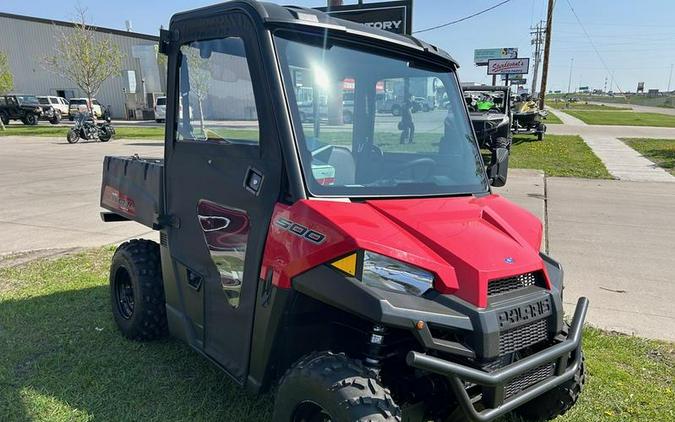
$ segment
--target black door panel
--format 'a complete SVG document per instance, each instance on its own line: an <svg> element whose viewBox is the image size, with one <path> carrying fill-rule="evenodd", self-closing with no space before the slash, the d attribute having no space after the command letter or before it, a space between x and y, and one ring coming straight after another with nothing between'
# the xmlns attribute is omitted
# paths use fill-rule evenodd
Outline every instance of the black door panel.
<svg viewBox="0 0 675 422"><path fill-rule="evenodd" d="M191 330L204 336L199 339L188 339L193 346L200 348L241 383L245 381L248 369L257 286L266 236L273 209L280 195L282 162L274 113L270 106L268 82L255 32L245 16L234 14L235 18L228 16L228 25L203 27L203 19L194 23L182 22L181 33L187 37L179 51L173 51L169 63L175 65L178 73L174 79L180 81L177 86L169 87L166 126L178 129L167 137L165 177L167 213L180 221L180 226L168 229L172 259L186 266L186 271L177 271L176 282L180 289L192 292L199 288L203 297L201 309L183 309L185 320L203 320L203 331ZM194 37L197 32L205 38ZM181 114L175 117L169 113Z"/></svg>

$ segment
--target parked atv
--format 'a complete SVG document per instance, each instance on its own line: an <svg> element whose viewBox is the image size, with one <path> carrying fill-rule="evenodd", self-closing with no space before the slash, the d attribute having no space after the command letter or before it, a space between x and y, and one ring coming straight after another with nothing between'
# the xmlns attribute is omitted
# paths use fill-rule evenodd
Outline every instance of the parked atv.
<svg viewBox="0 0 675 422"><path fill-rule="evenodd" d="M511 126L511 119L512 113L510 105L510 87L500 86L463 86L462 88L471 120L480 146L485 149L494 150L498 148L510 149L512 143Z"/></svg>
<svg viewBox="0 0 675 422"><path fill-rule="evenodd" d="M108 142L115 135L115 129L110 123L110 118L102 122L95 122L90 113L85 112L83 113L79 113L75 118L75 124L69 130L67 134L67 141L72 144L77 143L80 139L89 140L99 140L102 142Z"/></svg>
<svg viewBox="0 0 675 422"><path fill-rule="evenodd" d="M514 133L529 133L537 135L537 140L542 141L546 130L546 126L542 120L547 116L548 112L544 110L540 110L536 101L530 97L524 96L518 96L513 101L513 127L512 129Z"/></svg>
<svg viewBox="0 0 675 422"><path fill-rule="evenodd" d="M173 15L169 29L160 31L159 51L169 57L165 158L105 157L101 196L104 221L133 220L159 231L159 243L135 239L118 246L109 271L112 314L121 334L133 340L148 341L171 335L183 340L251 392L276 391L273 421L421 421L450 419L489 421L514 410L527 420L549 419L566 412L578 399L585 377L581 338L588 301L581 297L569 326L563 318L563 272L559 263L541 252L542 225L533 215L490 191L506 182L509 150L496 147L489 168L485 169L458 82L455 62L447 53L421 41L334 18L315 10L240 0ZM447 111L414 115L414 142L400 144L399 120L374 112L377 86L409 85L412 81L447 92ZM353 125L329 126L320 119L302 124L297 89L320 83L328 89L341 90L346 77L354 80ZM198 74L210 88L205 95L193 81ZM231 102L233 82L241 96ZM198 111L192 119L188 111L193 104Z"/></svg>

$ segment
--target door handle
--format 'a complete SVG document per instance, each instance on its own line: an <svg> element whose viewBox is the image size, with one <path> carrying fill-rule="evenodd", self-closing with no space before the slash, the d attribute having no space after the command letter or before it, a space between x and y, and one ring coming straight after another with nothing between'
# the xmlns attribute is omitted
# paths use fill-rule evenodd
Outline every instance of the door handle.
<svg viewBox="0 0 675 422"><path fill-rule="evenodd" d="M262 172L250 166L247 170L246 175L244 181L244 185L245 189L257 197L259 193L264 180L264 176Z"/></svg>

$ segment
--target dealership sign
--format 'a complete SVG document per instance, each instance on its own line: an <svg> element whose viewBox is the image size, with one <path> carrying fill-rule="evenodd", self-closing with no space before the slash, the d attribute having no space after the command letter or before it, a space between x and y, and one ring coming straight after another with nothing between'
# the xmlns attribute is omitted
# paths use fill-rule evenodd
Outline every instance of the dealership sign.
<svg viewBox="0 0 675 422"><path fill-rule="evenodd" d="M529 58L518 58L514 59L492 59L488 61L487 75L516 74L527 74L529 71Z"/></svg>
<svg viewBox="0 0 675 422"><path fill-rule="evenodd" d="M399 34L411 35L412 29L412 0L406 0L402 1L397 1L349 5L343 6L334 6L329 8L321 7L317 9L325 12L334 17L351 21L365 25L374 28L380 29Z"/></svg>
<svg viewBox="0 0 675 422"><path fill-rule="evenodd" d="M483 66L487 65L490 59L510 59L517 58L518 54L518 48L494 48L492 49L478 49L474 50L474 63L479 66Z"/></svg>

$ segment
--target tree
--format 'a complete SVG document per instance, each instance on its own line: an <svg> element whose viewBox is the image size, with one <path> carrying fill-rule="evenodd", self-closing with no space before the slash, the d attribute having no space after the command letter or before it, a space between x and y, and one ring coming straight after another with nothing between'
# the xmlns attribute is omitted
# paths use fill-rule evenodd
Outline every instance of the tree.
<svg viewBox="0 0 675 422"><path fill-rule="evenodd" d="M13 75L9 66L8 59L5 53L0 52L0 94L5 94L13 89ZM4 131L5 129L4 122L0 118L0 128Z"/></svg>
<svg viewBox="0 0 675 422"><path fill-rule="evenodd" d="M85 94L88 100L87 108L92 115L92 100L98 92L102 84L112 76L121 72L122 53L120 47L112 41L111 37L102 37L87 24L86 9L76 7L77 19L73 28L61 30L57 37L54 55L43 58L44 65L47 69L68 79L77 85Z"/></svg>
<svg viewBox="0 0 675 422"><path fill-rule="evenodd" d="M180 49L187 62L188 66L190 90L190 94L197 98L201 133L204 138L208 138L205 126L203 108L203 101L207 98L211 79L211 73L209 65L209 59L201 57L199 49L188 46L185 46Z"/></svg>

